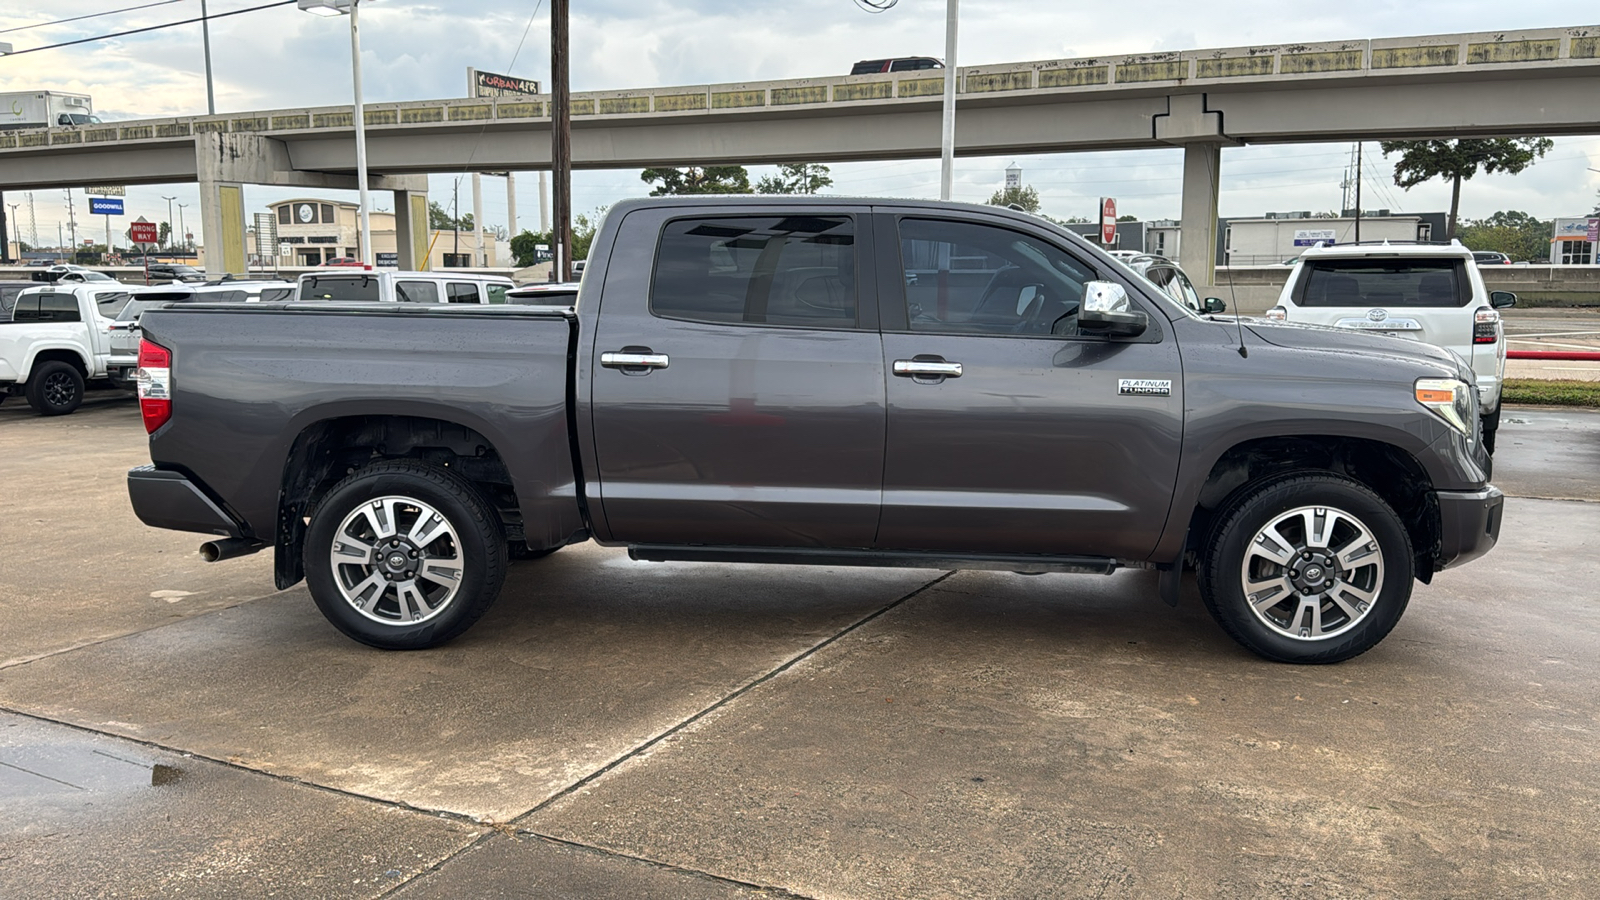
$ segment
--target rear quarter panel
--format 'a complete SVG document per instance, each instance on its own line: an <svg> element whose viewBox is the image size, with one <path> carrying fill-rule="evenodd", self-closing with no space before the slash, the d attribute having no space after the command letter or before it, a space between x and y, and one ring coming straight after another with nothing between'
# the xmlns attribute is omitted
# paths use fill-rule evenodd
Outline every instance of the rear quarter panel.
<svg viewBox="0 0 1600 900"><path fill-rule="evenodd" d="M508 467L528 527L566 536L581 528L567 417L570 318L513 307L382 307L352 311L238 305L233 308L158 309L144 313L144 337L173 351L173 417L150 438L152 462L191 474L247 525L250 535L274 541L279 493L286 459L298 435L316 422L348 416L401 415L434 418L475 429L490 441Z"/></svg>

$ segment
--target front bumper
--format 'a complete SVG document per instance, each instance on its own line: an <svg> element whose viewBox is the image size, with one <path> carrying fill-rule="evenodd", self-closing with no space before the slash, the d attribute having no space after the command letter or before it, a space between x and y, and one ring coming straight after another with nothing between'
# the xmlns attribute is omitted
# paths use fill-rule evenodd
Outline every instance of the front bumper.
<svg viewBox="0 0 1600 900"><path fill-rule="evenodd" d="M1496 544L1502 521L1504 495L1498 488L1488 485L1477 491L1436 491L1440 515L1440 547L1435 562L1436 571L1465 563L1484 555Z"/></svg>
<svg viewBox="0 0 1600 900"><path fill-rule="evenodd" d="M138 518L146 524L155 527L217 535L236 538L243 537L242 529L235 520L185 476L179 472L144 466L128 471L128 487L131 503Z"/></svg>

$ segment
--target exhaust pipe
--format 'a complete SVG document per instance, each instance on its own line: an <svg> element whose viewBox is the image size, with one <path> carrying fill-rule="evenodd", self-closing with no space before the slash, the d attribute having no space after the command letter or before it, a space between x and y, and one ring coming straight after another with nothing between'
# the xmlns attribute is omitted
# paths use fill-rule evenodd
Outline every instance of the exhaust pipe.
<svg viewBox="0 0 1600 900"><path fill-rule="evenodd" d="M267 545L263 542L241 538L230 538L206 542L199 549L200 557L207 562L214 562L252 554L261 550Z"/></svg>

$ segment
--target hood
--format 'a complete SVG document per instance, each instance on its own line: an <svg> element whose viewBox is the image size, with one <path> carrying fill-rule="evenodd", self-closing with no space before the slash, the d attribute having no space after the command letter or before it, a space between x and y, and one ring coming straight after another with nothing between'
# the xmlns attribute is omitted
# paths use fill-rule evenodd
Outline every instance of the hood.
<svg viewBox="0 0 1600 900"><path fill-rule="evenodd" d="M1467 382L1474 382L1469 365L1452 351L1424 342L1336 327L1271 321L1263 319L1245 319L1245 326L1260 338L1280 347L1382 357L1404 361L1428 363L1448 369Z"/></svg>

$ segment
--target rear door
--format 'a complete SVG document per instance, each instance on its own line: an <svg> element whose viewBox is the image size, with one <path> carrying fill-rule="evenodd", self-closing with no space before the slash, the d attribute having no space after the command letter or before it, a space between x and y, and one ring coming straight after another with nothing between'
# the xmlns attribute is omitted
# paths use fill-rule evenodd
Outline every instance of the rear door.
<svg viewBox="0 0 1600 900"><path fill-rule="evenodd" d="M954 214L880 216L880 269L895 272L880 282L888 407L883 510L877 544L882 549L1096 555L1143 560L1153 551L1167 515L1177 471L1182 424L1183 384L1178 348L1166 315L1136 296L1133 304L1150 316L1150 328L1138 338L1114 340L1079 330L1076 317L1086 281L1107 280L1130 284L1105 265L1089 261L1052 239L1000 218Z"/></svg>
<svg viewBox="0 0 1600 900"><path fill-rule="evenodd" d="M710 214L690 208L636 210L623 221L601 291L589 386L603 538L632 543L868 548L872 545L879 511L883 462L885 380L871 269L871 239L866 208L841 214L837 207L745 206L736 215Z"/></svg>

